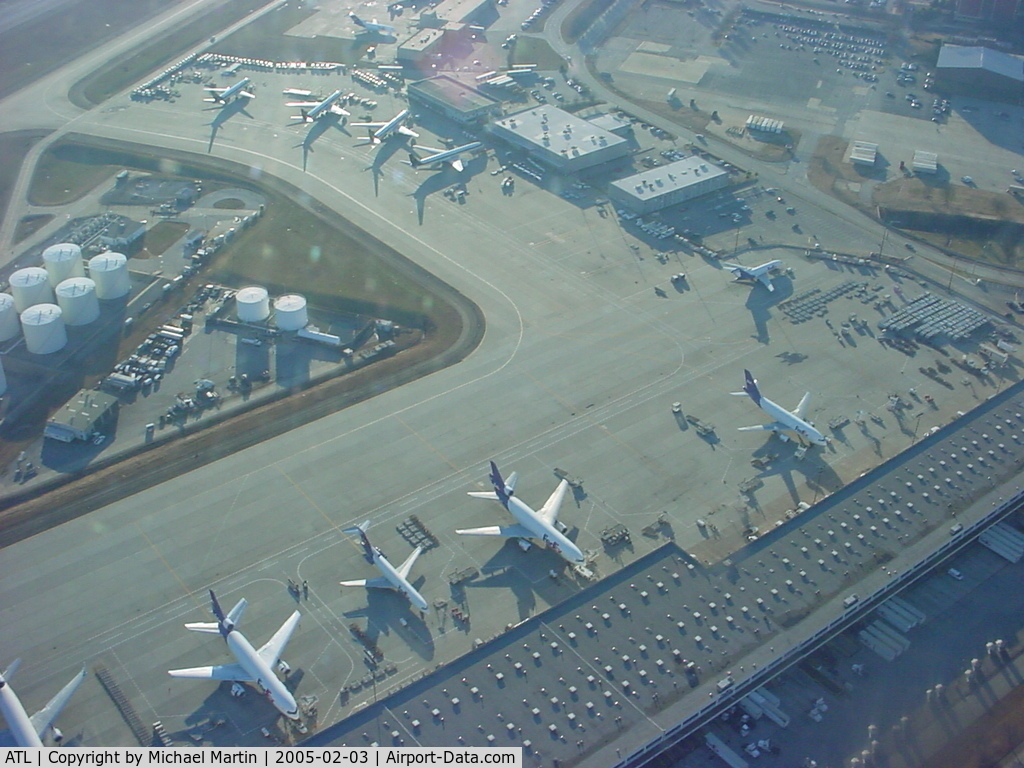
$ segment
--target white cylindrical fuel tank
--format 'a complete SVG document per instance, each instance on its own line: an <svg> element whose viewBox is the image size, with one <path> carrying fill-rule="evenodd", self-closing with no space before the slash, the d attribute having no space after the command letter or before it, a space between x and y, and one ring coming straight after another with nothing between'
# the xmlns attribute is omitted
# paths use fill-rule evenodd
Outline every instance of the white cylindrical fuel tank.
<svg viewBox="0 0 1024 768"><path fill-rule="evenodd" d="M70 326L84 325L95 321L99 315L99 307L95 284L92 279L84 277L72 277L61 282L56 288L55 292L58 304L62 310L64 323Z"/></svg>
<svg viewBox="0 0 1024 768"><path fill-rule="evenodd" d="M20 329L17 310L12 295L5 293L0 293L0 342L6 341L17 335Z"/></svg>
<svg viewBox="0 0 1024 768"><path fill-rule="evenodd" d="M115 252L105 252L93 257L89 261L89 271L91 279L95 282L97 297L102 300L109 300L122 297L130 291L130 278L127 265L127 257L123 254Z"/></svg>
<svg viewBox="0 0 1024 768"><path fill-rule="evenodd" d="M264 287L254 286L249 286L239 289L236 295L237 318L243 322L261 322L266 320L270 313L270 303L268 291Z"/></svg>
<svg viewBox="0 0 1024 768"><path fill-rule="evenodd" d="M33 306L21 313L21 324L28 351L34 354L50 354L63 348L67 340L66 331L60 307L54 304L42 303Z"/></svg>
<svg viewBox="0 0 1024 768"><path fill-rule="evenodd" d="M73 243L61 243L50 246L42 252L43 264L48 274L51 286L55 287L64 280L73 277L84 277L84 270L81 247Z"/></svg>
<svg viewBox="0 0 1024 768"><path fill-rule="evenodd" d="M14 271L10 277L10 285L16 308L20 313L37 304L53 302L53 294L46 270L38 267L28 267Z"/></svg>
<svg viewBox="0 0 1024 768"><path fill-rule="evenodd" d="M308 326L307 303L303 296L295 294L287 294L279 297L274 301L275 323L280 330L291 331L296 331Z"/></svg>

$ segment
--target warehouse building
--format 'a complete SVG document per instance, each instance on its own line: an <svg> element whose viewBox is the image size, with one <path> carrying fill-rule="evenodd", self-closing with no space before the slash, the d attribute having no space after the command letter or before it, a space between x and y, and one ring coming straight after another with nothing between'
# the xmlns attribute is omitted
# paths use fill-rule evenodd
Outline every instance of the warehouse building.
<svg viewBox="0 0 1024 768"><path fill-rule="evenodd" d="M952 93L968 94L980 98L988 98L1019 103L1024 95L1024 57L1010 54L980 46L964 46L944 44L940 51L936 68L936 84L941 90Z"/></svg>
<svg viewBox="0 0 1024 768"><path fill-rule="evenodd" d="M419 20L422 27L440 26L447 22L457 24L484 24L496 15L496 6L494 0L443 0L438 4L426 8L420 13Z"/></svg>
<svg viewBox="0 0 1024 768"><path fill-rule="evenodd" d="M446 75L440 75L409 84L408 93L410 103L425 106L462 125L482 124L500 109L500 103L480 91Z"/></svg>
<svg viewBox="0 0 1024 768"><path fill-rule="evenodd" d="M562 173L574 172L622 157L629 153L629 144L627 140L573 114L554 107L538 106L505 117L492 123L492 131L495 136L528 151L533 159Z"/></svg>
<svg viewBox="0 0 1024 768"><path fill-rule="evenodd" d="M657 167L611 183L608 190L609 200L638 214L646 214L722 189L728 185L729 179L727 172L699 157L695 156Z"/></svg>
<svg viewBox="0 0 1024 768"><path fill-rule="evenodd" d="M95 434L101 434L104 427L111 423L119 401L116 396L99 391L83 389L59 409L48 422L44 430L44 437L70 443L76 440L83 441L91 440Z"/></svg>

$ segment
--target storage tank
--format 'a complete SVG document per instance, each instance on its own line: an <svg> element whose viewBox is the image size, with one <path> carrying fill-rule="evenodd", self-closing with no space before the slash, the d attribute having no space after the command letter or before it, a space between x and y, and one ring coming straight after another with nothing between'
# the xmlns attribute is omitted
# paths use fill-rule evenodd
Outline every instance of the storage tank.
<svg viewBox="0 0 1024 768"><path fill-rule="evenodd" d="M21 323L28 351L34 354L50 354L63 348L67 340L66 331L60 307L50 303L41 303L30 307L21 313Z"/></svg>
<svg viewBox="0 0 1024 768"><path fill-rule="evenodd" d="M91 278L95 283L97 297L102 300L109 300L122 297L130 291L130 278L127 265L127 258L124 254L116 252L105 252L93 257L89 261L89 273Z"/></svg>
<svg viewBox="0 0 1024 768"><path fill-rule="evenodd" d="M84 269L81 249L79 245L72 243L61 243L50 246L42 252L43 264L48 274L51 286L55 287L64 280L73 277L84 277Z"/></svg>
<svg viewBox="0 0 1024 768"><path fill-rule="evenodd" d="M243 322L261 322L266 320L270 313L270 303L268 291L264 287L254 286L240 288L236 295L237 318Z"/></svg>
<svg viewBox="0 0 1024 768"><path fill-rule="evenodd" d="M53 302L53 294L46 270L38 267L28 267L14 271L10 277L10 285L17 311L23 312L33 305Z"/></svg>
<svg viewBox="0 0 1024 768"><path fill-rule="evenodd" d="M84 277L72 277L61 282L56 288L55 292L58 304L62 310L64 323L69 326L85 325L96 320L99 315L99 306L96 294L96 286L92 279Z"/></svg>
<svg viewBox="0 0 1024 768"><path fill-rule="evenodd" d="M17 335L20 329L18 319L18 314L12 295L5 293L0 293L0 342L6 341Z"/></svg>
<svg viewBox="0 0 1024 768"><path fill-rule="evenodd" d="M296 331L308 325L307 304L303 296L295 294L289 294L278 297L274 302L275 322L279 329L287 331Z"/></svg>

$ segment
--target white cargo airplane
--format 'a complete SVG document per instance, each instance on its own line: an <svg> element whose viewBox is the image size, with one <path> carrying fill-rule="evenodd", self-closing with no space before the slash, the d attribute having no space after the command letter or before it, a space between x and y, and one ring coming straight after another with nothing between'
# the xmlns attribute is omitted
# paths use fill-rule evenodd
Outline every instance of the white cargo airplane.
<svg viewBox="0 0 1024 768"><path fill-rule="evenodd" d="M211 96L203 100L207 102L225 104L235 97L249 99L254 99L256 95L243 89L250 83L250 78L246 77L242 80L227 88L222 89L209 87L205 89Z"/></svg>
<svg viewBox="0 0 1024 768"><path fill-rule="evenodd" d="M723 262L723 266L731 271L737 281L741 280L760 281L770 292L775 290L771 280L771 272L781 268L784 263L780 260L773 260L754 267L747 267L740 265L731 263Z"/></svg>
<svg viewBox="0 0 1024 768"><path fill-rule="evenodd" d="M809 392L804 395L794 411L790 412L762 395L753 376L749 370L745 370L745 385L743 391L730 393L737 396L748 396L760 408L776 421L758 426L739 427L739 431L788 431L796 433L798 437L807 442L822 446L828 445L828 439L804 418L810 396Z"/></svg>
<svg viewBox="0 0 1024 768"><path fill-rule="evenodd" d="M342 90L337 90L319 102L304 101L300 102L287 102L286 106L300 108L300 115L294 116L290 119L308 123L329 115L349 115L350 113L336 104L343 94Z"/></svg>
<svg viewBox="0 0 1024 768"><path fill-rule="evenodd" d="M272 669L279 661L281 654L298 624L301 616L299 611L294 612L263 647L257 651L237 628L248 603L243 597L226 616L211 589L210 594L212 610L218 621L213 623L186 623L186 628L193 631L222 635L238 663L173 670L168 671L171 676L182 678L225 680L244 682L255 682L279 712L293 720L299 720L299 710L294 698L282 681L275 674Z"/></svg>
<svg viewBox="0 0 1024 768"><path fill-rule="evenodd" d="M397 37L397 32L394 27L386 24L378 23L376 19L370 21L366 21L357 16L354 12L350 12L349 17L355 24L367 32L371 32L392 37Z"/></svg>
<svg viewBox="0 0 1024 768"><path fill-rule="evenodd" d="M416 138L420 135L402 124L409 114L409 110L401 110L395 117L386 122L368 122L350 123L349 127L365 127L372 130L369 136L369 144L379 144L389 137L396 134L407 137Z"/></svg>
<svg viewBox="0 0 1024 768"><path fill-rule="evenodd" d="M463 172L464 164L459 156L463 153L474 150L482 146L482 142L472 142L447 150L440 150L414 145L414 149L424 149L435 153L421 159L414 151L409 153L409 164L415 169L440 170L449 165L458 172Z"/></svg>
<svg viewBox="0 0 1024 768"><path fill-rule="evenodd" d="M403 593L416 608L423 612L428 611L428 604L408 580L408 575L416 560L423 551L423 547L417 547L397 569L389 562L380 548L372 546L365 532L370 525L368 520L359 525L344 529L344 533L360 536L365 552L366 559L380 570L383 576L371 579L340 581L341 586L391 589Z"/></svg>
<svg viewBox="0 0 1024 768"><path fill-rule="evenodd" d="M534 510L514 496L517 474L513 471L507 482L503 480L495 463L490 461L491 473L489 477L495 490L483 492L469 492L469 496L499 501L515 518L517 524L509 526L494 526L455 530L458 535L492 536L538 540L554 551L569 563L583 565L585 561L582 551L556 527L558 513L570 484L564 478L539 511Z"/></svg>
<svg viewBox="0 0 1024 768"><path fill-rule="evenodd" d="M63 738L63 733L52 725L64 707L86 676L85 667L38 712L30 717L26 712L18 697L9 684L20 663L16 659L7 670L0 674L0 709L9 727L9 731L0 733L0 746L10 746L9 740L13 738L13 746L22 747L44 747L43 739L52 734L54 741L59 744Z"/></svg>

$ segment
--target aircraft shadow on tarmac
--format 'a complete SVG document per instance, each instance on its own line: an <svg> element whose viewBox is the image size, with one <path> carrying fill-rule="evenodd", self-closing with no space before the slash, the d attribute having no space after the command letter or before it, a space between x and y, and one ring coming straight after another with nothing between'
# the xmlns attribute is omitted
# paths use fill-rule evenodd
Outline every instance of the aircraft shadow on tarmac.
<svg viewBox="0 0 1024 768"><path fill-rule="evenodd" d="M756 475L761 479L777 475L783 480L794 505L807 500L800 498L795 474L803 475L805 485L820 498L827 496L840 490L846 484L827 462L827 457L835 453L835 448L831 445L825 448L815 446L810 448L803 459L797 460L794 455L796 448L793 441L783 444L770 432L770 439L753 454L764 458L772 454L771 464ZM758 507L754 491L747 495L754 508Z"/></svg>
<svg viewBox="0 0 1024 768"><path fill-rule="evenodd" d="M205 698L200 706L180 721L163 719L169 735L176 744L184 744L221 747L237 746L241 731L239 724L255 729L261 726L274 730L278 721L284 719L254 684L241 684L246 691L242 697L231 696L232 681L223 681ZM303 676L301 671L293 670L284 681L286 686L294 695ZM162 746L154 731L152 743L144 746ZM171 730L171 725L177 721L181 723L180 731Z"/></svg>
<svg viewBox="0 0 1024 768"><path fill-rule="evenodd" d="M373 163L364 170L372 172L375 198L379 193L379 181L383 173L383 167L397 152L408 152L408 142L389 139L383 141L377 150L374 156Z"/></svg>
<svg viewBox="0 0 1024 768"><path fill-rule="evenodd" d="M784 275L775 275L772 280L774 291L770 292L759 283L749 287L749 294L745 303L746 309L750 312L755 331L752 337L762 344L770 344L770 334L768 328L768 322L771 318L771 309L792 296L793 292L793 284L791 279ZM737 283L745 287L748 283Z"/></svg>
<svg viewBox="0 0 1024 768"><path fill-rule="evenodd" d="M345 126L344 116L330 115L312 122L301 143L295 146L301 148L303 153L302 160L302 169L304 173L307 169L308 156L314 152L313 144L332 127L349 137L353 136Z"/></svg>
<svg viewBox="0 0 1024 768"><path fill-rule="evenodd" d="M457 172L448 166L438 171L423 171L430 175L411 195L416 201L418 224L423 225L426 198L434 193L454 184L459 183L466 184L474 177L485 170L487 162L486 154L464 160L465 166L463 172Z"/></svg>
<svg viewBox="0 0 1024 768"><path fill-rule="evenodd" d="M367 603L365 607L343 612L346 618L367 618L367 626L364 632L369 642L375 645L381 636L390 636L394 632L414 652L427 661L433 659L435 652L434 640L430 628L423 617L410 604L403 594L387 589L370 588L364 590ZM421 589L426 580L426 576L421 576L411 582L416 589Z"/></svg>
<svg viewBox="0 0 1024 768"><path fill-rule="evenodd" d="M236 99L225 105L215 108L219 110L217 114L209 125L211 126L210 138L208 148L208 153L212 152L213 145L216 139L218 132L223 125L235 115L242 114L253 120L253 116L245 110L248 105L248 99Z"/></svg>
<svg viewBox="0 0 1024 768"><path fill-rule="evenodd" d="M534 545L529 552L523 552L514 539L506 539L503 546L480 568L484 576L464 583L466 592L476 589L508 589L515 595L520 622L537 613L539 596L544 605L551 605L564 599L564 584L567 565L563 559L553 551ZM578 531L569 531L566 535L575 540ZM552 570L557 574L557 578L550 577Z"/></svg>

